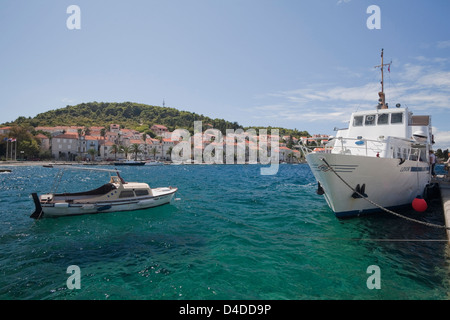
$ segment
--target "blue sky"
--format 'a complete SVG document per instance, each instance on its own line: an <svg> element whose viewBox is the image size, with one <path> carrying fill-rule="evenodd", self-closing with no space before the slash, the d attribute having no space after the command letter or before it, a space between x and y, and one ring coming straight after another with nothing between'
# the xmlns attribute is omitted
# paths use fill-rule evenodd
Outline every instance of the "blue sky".
<svg viewBox="0 0 450 320"><path fill-rule="evenodd" d="M386 72L385 87L388 102L392 106L398 103L408 107L416 114L431 114L437 148L450 148L450 22L448 18L450 4L448 0L225 0L133 0L129 1L79 0L49 0L33 1L1 0L0 5L0 123L14 120L19 116L33 116L45 111L89 101L119 102L128 101L156 105L168 106L209 116L238 122L242 125L279 126L316 133L333 134L333 127L344 127L352 111L376 108L380 73L374 66L380 64L380 50L384 48L386 62L392 61L391 72ZM66 27L67 9L71 5L78 5L81 11L81 30L70 30ZM366 22L371 15L366 12L370 4L379 6L381 13L381 29L368 30Z"/></svg>

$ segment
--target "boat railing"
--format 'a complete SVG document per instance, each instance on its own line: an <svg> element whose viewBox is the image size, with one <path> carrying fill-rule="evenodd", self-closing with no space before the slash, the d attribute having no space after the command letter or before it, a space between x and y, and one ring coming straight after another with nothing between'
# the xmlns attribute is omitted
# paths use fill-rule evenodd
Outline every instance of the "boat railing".
<svg viewBox="0 0 450 320"><path fill-rule="evenodd" d="M425 152L426 148L426 144L420 144L408 139L393 137L374 139L367 139L359 137L355 138L339 137L330 139L330 140L327 144L318 146L311 146L300 144L298 147L305 156L310 153L323 153L346 154L392 158L411 160L427 161Z"/></svg>

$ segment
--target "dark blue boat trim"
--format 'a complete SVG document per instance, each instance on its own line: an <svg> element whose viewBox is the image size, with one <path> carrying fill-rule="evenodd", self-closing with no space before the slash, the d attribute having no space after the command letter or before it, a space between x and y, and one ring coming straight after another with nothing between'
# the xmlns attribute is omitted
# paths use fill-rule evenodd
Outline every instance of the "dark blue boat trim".
<svg viewBox="0 0 450 320"><path fill-rule="evenodd" d="M110 205L106 205L106 206L99 207L98 206L97 211L102 211L111 209L113 207Z"/></svg>
<svg viewBox="0 0 450 320"><path fill-rule="evenodd" d="M368 209L360 211L361 210L356 210L340 212L335 212L335 216L338 218L349 218L358 216L362 215L371 214L379 212L385 212L381 209L377 208L372 208L374 209ZM411 208L411 204L409 203L410 204L399 205L386 208L387 209L393 211L403 209Z"/></svg>
<svg viewBox="0 0 450 320"><path fill-rule="evenodd" d="M430 168L428 167L411 167L411 172L429 171Z"/></svg>

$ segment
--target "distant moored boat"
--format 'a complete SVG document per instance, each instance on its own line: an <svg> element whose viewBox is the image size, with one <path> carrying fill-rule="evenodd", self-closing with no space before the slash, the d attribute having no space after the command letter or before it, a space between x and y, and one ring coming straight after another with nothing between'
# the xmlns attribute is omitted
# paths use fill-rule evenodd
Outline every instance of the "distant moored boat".
<svg viewBox="0 0 450 320"><path fill-rule="evenodd" d="M141 161L127 160L123 161L115 162L114 165L119 166L119 165L123 165L138 166L145 165L145 162Z"/></svg>

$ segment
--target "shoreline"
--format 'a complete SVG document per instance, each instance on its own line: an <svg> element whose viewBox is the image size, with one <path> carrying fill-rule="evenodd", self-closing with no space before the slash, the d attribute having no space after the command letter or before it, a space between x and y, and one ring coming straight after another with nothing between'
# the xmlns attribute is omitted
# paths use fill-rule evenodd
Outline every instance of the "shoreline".
<svg viewBox="0 0 450 320"><path fill-rule="evenodd" d="M55 166L62 165L112 165L112 163L102 162L88 163L90 162L79 162L59 161L1 161L0 163L0 167L6 166L10 167L25 166L32 166L57 165Z"/></svg>
<svg viewBox="0 0 450 320"><path fill-rule="evenodd" d="M97 162L81 162L72 161L74 162L68 161L0 161L0 167L9 167L32 166L48 166L71 165L76 165L95 166L99 165L100 166L114 166L114 162L99 161ZM282 162L278 164L300 164L306 162L300 161L301 162L291 163ZM180 165L170 162L165 162L164 165ZM194 165L198 165L199 163L190 163L190 164ZM212 165L207 163L202 163L200 164L207 165ZM182 165L190 165L187 163ZM247 164L253 164L253 163L244 163ZM254 163L259 165L261 163ZM235 164L237 163L232 163Z"/></svg>

